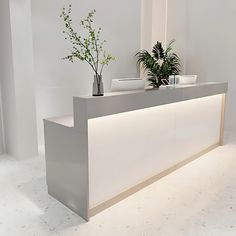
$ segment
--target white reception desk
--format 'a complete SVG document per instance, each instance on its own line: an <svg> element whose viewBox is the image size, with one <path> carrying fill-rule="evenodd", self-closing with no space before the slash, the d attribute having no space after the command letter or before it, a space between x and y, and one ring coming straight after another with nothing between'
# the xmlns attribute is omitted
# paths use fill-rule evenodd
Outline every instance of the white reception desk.
<svg viewBox="0 0 236 236"><path fill-rule="evenodd" d="M205 83L192 85L148 91L140 91L108 94L103 97L86 96L82 97L74 97L74 115L70 116L54 118L44 120L45 132L46 162L48 193L67 206L86 220L103 210L186 164L222 144L223 140L224 108L227 83Z"/></svg>

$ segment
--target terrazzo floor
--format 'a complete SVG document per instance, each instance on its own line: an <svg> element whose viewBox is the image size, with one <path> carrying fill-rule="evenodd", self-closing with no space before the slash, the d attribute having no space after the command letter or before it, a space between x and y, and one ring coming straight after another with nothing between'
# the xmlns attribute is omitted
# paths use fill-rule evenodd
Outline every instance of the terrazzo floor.
<svg viewBox="0 0 236 236"><path fill-rule="evenodd" d="M227 134L225 146L220 147L197 160L171 174L118 204L94 217L87 223L47 194L45 180L45 166L43 154L31 160L18 162L5 156L0 156L0 236L106 236L236 236L236 135Z"/></svg>

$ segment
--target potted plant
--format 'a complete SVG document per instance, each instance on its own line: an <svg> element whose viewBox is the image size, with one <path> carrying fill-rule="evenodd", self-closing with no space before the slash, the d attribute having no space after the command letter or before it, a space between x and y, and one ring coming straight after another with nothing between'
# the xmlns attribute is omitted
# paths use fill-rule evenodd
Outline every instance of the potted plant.
<svg viewBox="0 0 236 236"><path fill-rule="evenodd" d="M96 9L89 12L86 18L80 22L81 27L84 28L87 33L86 37L83 37L75 31L72 25L72 19L71 17L72 7L70 4L67 11L64 7L60 16L63 20L65 28L63 32L65 35L65 39L70 41L72 46L71 53L67 56L62 59L68 60L73 63L76 59L87 62L95 73L94 77L93 90L93 96L103 96L103 89L102 76L103 70L105 65L108 65L110 61L115 59L111 54L107 53L103 46L107 41L100 38L101 34L101 28L96 29L93 24L94 20L93 19Z"/></svg>
<svg viewBox="0 0 236 236"><path fill-rule="evenodd" d="M143 67L145 71L146 70L149 77L148 80L153 88L158 88L163 84L165 84L165 81L168 81L170 75L176 75L180 73L180 60L177 54L173 53L172 50L172 45L175 41L173 39L168 45L166 49L164 50L162 46L162 43L158 42L154 45L152 50L152 54L151 54L146 50L140 50L136 55L138 59L137 63Z"/></svg>

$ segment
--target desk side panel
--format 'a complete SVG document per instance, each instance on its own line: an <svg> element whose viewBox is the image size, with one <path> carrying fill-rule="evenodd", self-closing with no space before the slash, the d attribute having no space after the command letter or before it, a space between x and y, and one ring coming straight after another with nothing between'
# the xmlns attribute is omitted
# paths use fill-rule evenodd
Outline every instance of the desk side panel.
<svg viewBox="0 0 236 236"><path fill-rule="evenodd" d="M46 120L44 120L45 137L46 171L48 190L49 194L64 204L79 215L86 220L88 220L88 152L87 148L88 146L86 133L82 134L75 129L66 127Z"/></svg>

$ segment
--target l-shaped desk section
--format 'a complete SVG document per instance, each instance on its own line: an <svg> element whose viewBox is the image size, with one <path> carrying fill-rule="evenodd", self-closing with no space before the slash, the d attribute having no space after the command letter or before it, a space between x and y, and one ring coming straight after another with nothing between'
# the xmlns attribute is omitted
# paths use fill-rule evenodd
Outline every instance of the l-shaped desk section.
<svg viewBox="0 0 236 236"><path fill-rule="evenodd" d="M74 97L73 101L74 111L73 116L58 117L44 120L47 182L49 194L61 202L86 220L123 199L210 151L223 143L225 94L227 93L227 83L205 83L193 85L183 86L147 91L139 91L107 94L103 97L94 97L90 96Z"/></svg>

